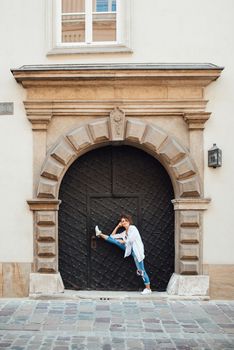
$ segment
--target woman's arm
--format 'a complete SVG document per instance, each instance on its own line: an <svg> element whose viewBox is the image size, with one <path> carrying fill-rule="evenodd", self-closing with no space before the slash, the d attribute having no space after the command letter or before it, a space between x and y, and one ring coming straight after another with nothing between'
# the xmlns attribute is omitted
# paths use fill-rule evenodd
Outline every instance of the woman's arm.
<svg viewBox="0 0 234 350"><path fill-rule="evenodd" d="M120 222L114 229L111 234L112 238L114 236L119 228L123 226L122 225Z"/></svg>

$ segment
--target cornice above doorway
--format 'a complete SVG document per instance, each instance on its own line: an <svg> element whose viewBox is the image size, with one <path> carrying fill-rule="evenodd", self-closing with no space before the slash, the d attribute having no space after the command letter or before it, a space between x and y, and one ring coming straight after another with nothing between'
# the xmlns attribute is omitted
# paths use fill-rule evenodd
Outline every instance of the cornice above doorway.
<svg viewBox="0 0 234 350"><path fill-rule="evenodd" d="M36 65L25 65L19 68L11 70L17 82L21 83L25 87L31 86L40 83L40 85L51 83L58 85L62 82L73 84L82 81L82 85L86 81L95 81L102 80L114 82L122 82L127 81L128 85L130 80L140 80L145 85L147 79L159 82L165 85L169 84L174 85L175 83L180 85L186 81L187 84L194 85L196 80L198 85L205 86L219 77L223 68L209 63L199 63L195 64L189 63L182 64L172 63L128 63L114 64L68 64Z"/></svg>

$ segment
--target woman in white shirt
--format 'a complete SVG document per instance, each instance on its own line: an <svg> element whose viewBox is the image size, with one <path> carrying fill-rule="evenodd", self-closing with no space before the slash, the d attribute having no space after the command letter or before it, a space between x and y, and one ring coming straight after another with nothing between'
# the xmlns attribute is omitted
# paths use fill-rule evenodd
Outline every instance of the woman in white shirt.
<svg viewBox="0 0 234 350"><path fill-rule="evenodd" d="M137 228L132 223L132 219L130 215L122 215L119 223L112 232L110 236L103 234L99 229L97 225L95 228L96 236L104 239L109 243L117 245L120 248L125 251L124 257L131 255L133 256L135 264L137 268L137 274L141 276L145 285L145 288L141 294L145 295L151 293L150 285L150 281L144 267L144 257L145 259L144 250L144 246L139 232ZM120 227L124 227L125 230L121 233L117 235L117 231Z"/></svg>

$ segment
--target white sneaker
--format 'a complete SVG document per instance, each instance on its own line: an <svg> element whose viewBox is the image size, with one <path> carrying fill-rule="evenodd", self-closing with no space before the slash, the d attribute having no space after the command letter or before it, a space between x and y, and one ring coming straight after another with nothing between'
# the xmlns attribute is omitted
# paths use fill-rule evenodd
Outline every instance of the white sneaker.
<svg viewBox="0 0 234 350"><path fill-rule="evenodd" d="M101 232L102 233L99 229L97 225L95 227L95 232L97 237L100 236Z"/></svg>
<svg viewBox="0 0 234 350"><path fill-rule="evenodd" d="M151 294L152 293L151 289L146 288L140 293L143 295Z"/></svg>

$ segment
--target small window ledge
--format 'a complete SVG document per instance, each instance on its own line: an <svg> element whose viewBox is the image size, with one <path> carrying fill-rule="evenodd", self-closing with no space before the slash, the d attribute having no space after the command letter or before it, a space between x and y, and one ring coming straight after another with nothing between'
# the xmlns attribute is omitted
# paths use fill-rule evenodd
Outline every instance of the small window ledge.
<svg viewBox="0 0 234 350"><path fill-rule="evenodd" d="M72 46L58 46L53 48L47 52L47 56L54 55L78 54L82 54L97 53L97 54L102 53L133 53L132 49L126 46L119 44L115 44L111 45L93 45L87 46L89 45L70 47Z"/></svg>

